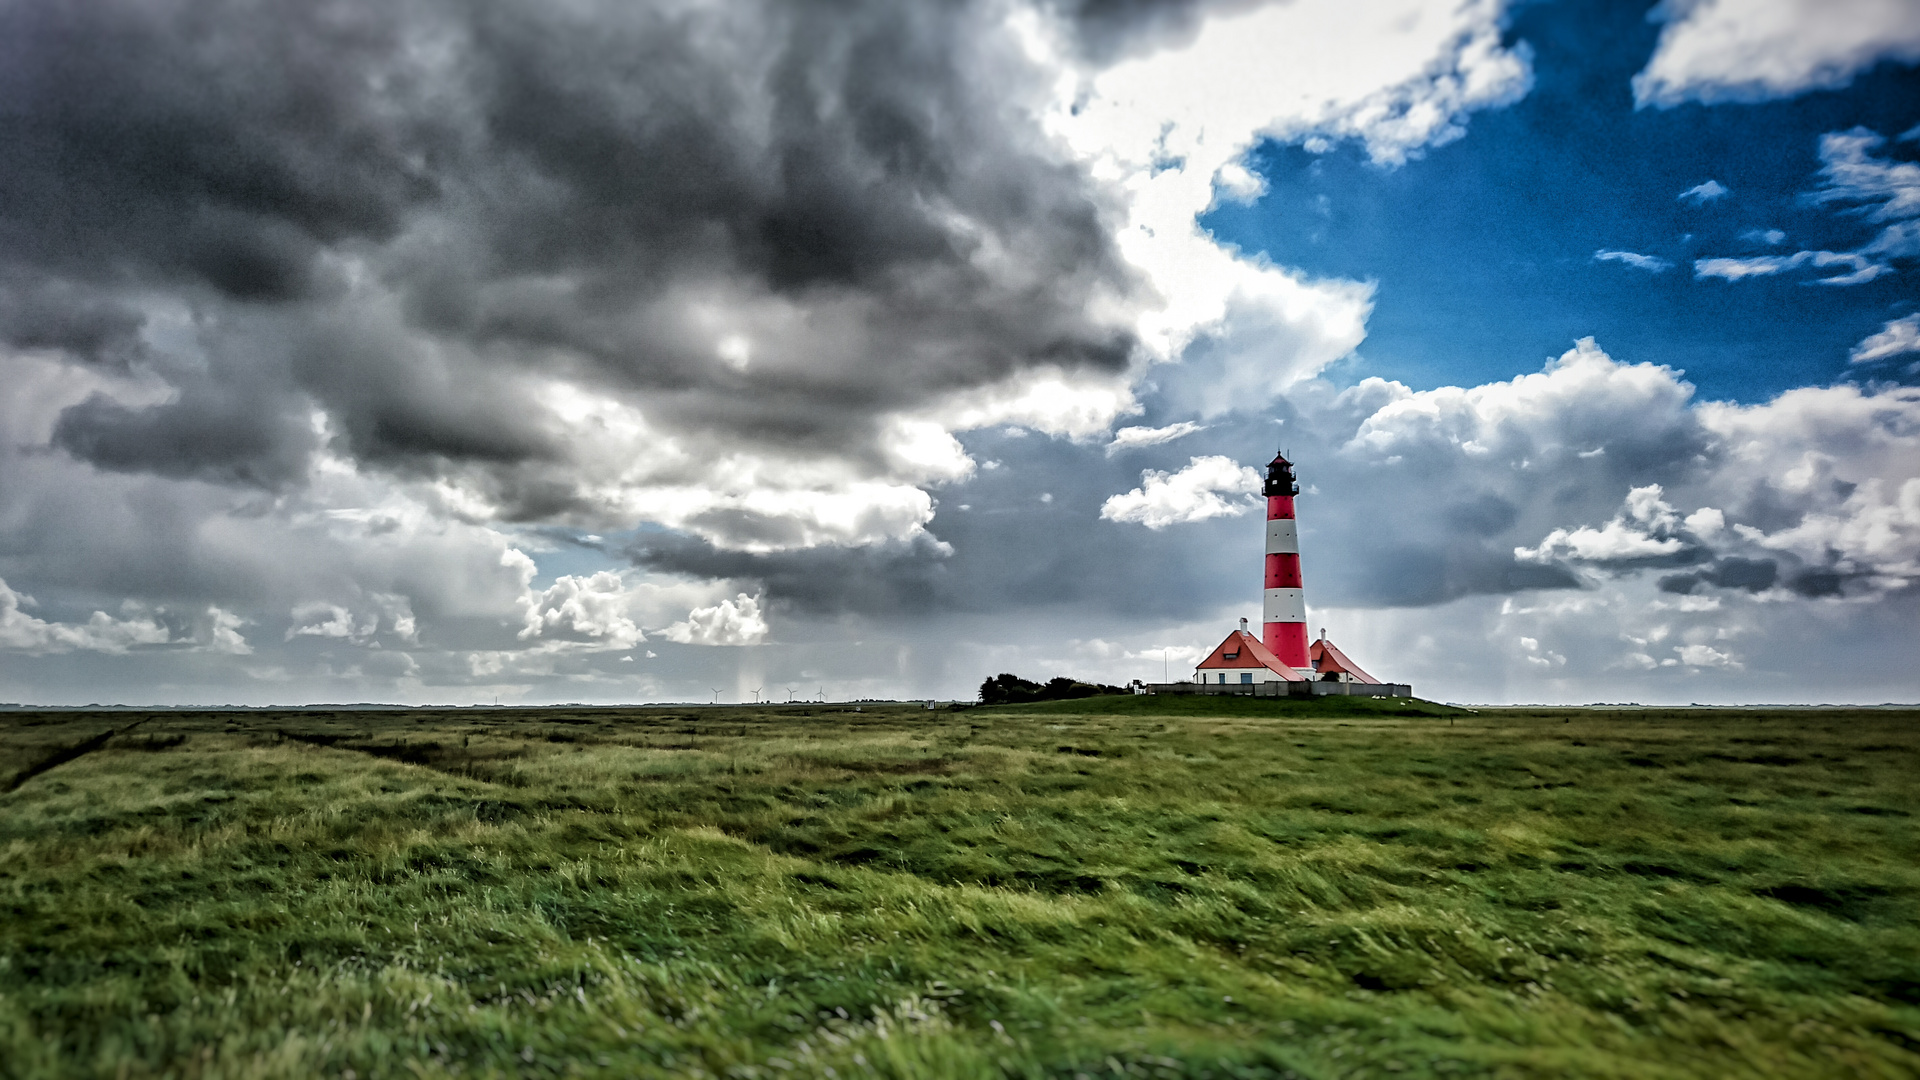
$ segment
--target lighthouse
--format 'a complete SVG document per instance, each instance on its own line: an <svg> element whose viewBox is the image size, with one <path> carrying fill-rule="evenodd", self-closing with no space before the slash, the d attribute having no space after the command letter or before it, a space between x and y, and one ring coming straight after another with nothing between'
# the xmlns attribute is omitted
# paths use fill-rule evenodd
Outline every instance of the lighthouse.
<svg viewBox="0 0 1920 1080"><path fill-rule="evenodd" d="M1381 682L1363 670L1327 639L1325 631L1309 647L1294 498L1299 492L1292 464L1281 452L1269 464L1263 491L1267 502L1261 635L1257 639L1249 630L1247 618L1196 666L1191 682L1149 685L1148 693L1242 694L1265 697L1308 695L1411 696L1411 685Z"/></svg>
<svg viewBox="0 0 1920 1080"><path fill-rule="evenodd" d="M1304 672L1311 670L1294 498L1299 491L1291 462L1278 452L1269 466L1264 486L1267 506L1264 581L1262 645L1284 665Z"/></svg>

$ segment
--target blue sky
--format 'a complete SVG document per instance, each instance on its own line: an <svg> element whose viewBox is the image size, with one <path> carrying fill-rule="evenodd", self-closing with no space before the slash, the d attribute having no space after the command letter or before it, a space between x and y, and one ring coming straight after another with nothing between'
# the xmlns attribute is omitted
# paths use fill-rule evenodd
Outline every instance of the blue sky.
<svg viewBox="0 0 1920 1080"><path fill-rule="evenodd" d="M1706 0L1668 5L1484 0L955 0L727 0L675 10L617 0L310 4L209 0L190 17L135 0L0 5L0 145L0 616L0 700L56 703L708 701L791 684L849 697L966 697L997 672L1121 681L1181 671L1261 606L1261 468L1278 445L1297 461L1308 618L1362 665L1433 698L1471 702L1920 701L1920 288L1920 9L1890 0Z"/></svg>
<svg viewBox="0 0 1920 1080"><path fill-rule="evenodd" d="M1885 61L1844 87L1768 102L1635 108L1630 81L1652 54L1660 27L1637 4L1535 3L1518 8L1506 34L1533 50L1534 86L1519 103L1473 116L1467 135L1400 167L1380 167L1351 141L1322 154L1268 141L1252 157L1270 192L1252 206L1223 205L1202 221L1222 241L1313 273L1377 281L1380 287L1366 342L1333 378L1378 374L1418 388L1495 380L1531 371L1579 336L1596 335L1617 357L1678 367L1708 397L1753 403L1795 386L1850 377L1849 348L1887 321L1914 311L1920 290L1901 273L1845 289L1810 286L1808 273L1742 281L1694 280L1693 259L1805 248L1847 250L1872 236L1873 226L1802 198L1815 187L1820 134L1862 126L1892 138L1920 124L1920 70ZM1672 267L1657 274L1593 256L1599 250L1629 251L1665 260ZM1707 202L1677 197L1710 180L1727 190ZM1890 145L1891 158L1920 161L1920 142ZM1782 245L1750 235L1778 229L1787 235Z"/></svg>

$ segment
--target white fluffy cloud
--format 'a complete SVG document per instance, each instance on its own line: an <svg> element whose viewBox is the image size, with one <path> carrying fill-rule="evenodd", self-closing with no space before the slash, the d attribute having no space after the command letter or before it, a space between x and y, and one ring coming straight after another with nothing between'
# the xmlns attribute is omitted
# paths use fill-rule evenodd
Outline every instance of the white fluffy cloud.
<svg viewBox="0 0 1920 1080"><path fill-rule="evenodd" d="M417 644L417 622L408 597L381 593L366 594L359 612L342 605L319 600L295 605L290 614L290 624L284 638L290 641L297 637L311 637L340 639L356 645L372 644L383 627L391 637L403 642Z"/></svg>
<svg viewBox="0 0 1920 1080"><path fill-rule="evenodd" d="M1788 599L1790 580L1775 568L1757 578L1750 575L1770 553L1792 554L1822 595L1868 597L1908 587L1920 578L1920 478L1876 477L1841 484L1847 495L1805 513L1791 526L1774 530L1737 522L1729 526L1724 511L1705 505L1682 517L1657 484L1631 489L1620 512L1604 525L1555 529L1536 546L1515 548L1516 558L1540 563L1563 561L1615 571L1643 566L1684 567L1733 558L1750 576L1738 585L1753 593L1774 589L1776 599ZM1710 570L1670 579L1669 587L1690 592L1703 585L1724 584L1722 571ZM1801 486L1791 469L1774 480L1781 487Z"/></svg>
<svg viewBox="0 0 1920 1080"><path fill-rule="evenodd" d="M1175 524L1195 522L1217 517L1242 515L1258 505L1256 497L1261 485L1261 474L1224 456L1193 457L1188 466L1172 474L1155 470L1143 470L1141 487L1107 498L1099 515L1105 520L1141 524L1156 530Z"/></svg>
<svg viewBox="0 0 1920 1080"><path fill-rule="evenodd" d="M1673 555L1685 549L1685 541L1673 534L1681 519L1661 498L1661 485L1653 484L1630 490L1623 511L1598 530L1585 525L1573 529L1557 528L1534 548L1515 548L1515 557L1536 562L1548 562L1561 558L1589 562L1627 562Z"/></svg>
<svg viewBox="0 0 1920 1080"><path fill-rule="evenodd" d="M1788 97L1807 91L1843 87L1858 73L1884 59L1910 63L1920 60L1920 22L1909 0L1664 0L1654 15L1666 22L1653 56L1632 83L1637 104L1668 107L1688 102L1749 102Z"/></svg>
<svg viewBox="0 0 1920 1080"><path fill-rule="evenodd" d="M1821 269L1837 266L1849 267L1851 272L1831 275L1815 279L1816 284L1841 286L1862 284L1890 271L1890 267L1875 262L1864 255L1854 252L1810 251L1798 252L1790 256L1717 257L1697 259L1694 264L1696 279L1718 278L1730 281L1772 276L1808 265Z"/></svg>
<svg viewBox="0 0 1920 1080"><path fill-rule="evenodd" d="M1290 390L1283 415L1305 488L1298 504L1309 616L1375 676L1412 682L1421 695L1461 701L1912 701L1911 639L1920 594L1908 569L1916 554L1909 484L1920 479L1920 391L1844 385L1805 388L1749 405L1702 401L1677 370L1615 358L1586 340L1534 373L1494 383L1416 390L1374 378L1342 392L1315 379ZM1172 528L1105 527L1100 547L1072 548L1058 513L1086 498L1060 497L1024 534L1035 548L1067 548L1064 558L1039 557L991 580L1056 591L1060 605L927 620L917 652L893 638L876 650L868 627L848 626L844 652L880 685L900 671L956 665L946 682L927 674L928 693L960 693L986 672L1067 673L1114 682L1181 674L1194 649L1213 646L1238 617L1257 614L1261 525L1244 458L1216 463L1221 484L1192 484L1248 511ZM1136 519L1181 520L1202 501L1173 480L1193 462L1173 444L1175 459L1108 504ZM1204 592L1219 606L1202 615L1117 612L1092 590L1147 593ZM1195 438L1259 446L1274 429L1262 422L1223 422ZM1049 455L1111 477L1116 469L1091 448L1048 448ZM1088 589L1059 588L1065 563L1096 555ZM956 559L929 572L931 582L980 552L955 531ZM1007 547L985 555L1009 563L1027 556Z"/></svg>
<svg viewBox="0 0 1920 1080"><path fill-rule="evenodd" d="M1194 422L1185 421L1157 428L1139 427L1126 427L1118 429L1104 452L1110 457L1127 450L1162 444L1204 430L1204 426Z"/></svg>
<svg viewBox="0 0 1920 1080"><path fill-rule="evenodd" d="M211 652L237 656L251 655L253 650L238 629L246 622L239 615L216 608L210 608L206 613L205 648Z"/></svg>
<svg viewBox="0 0 1920 1080"><path fill-rule="evenodd" d="M682 644L713 646L743 646L761 644L769 634L769 627L763 616L758 598L741 592L732 599L723 599L712 605L692 609L684 621L672 624L662 633L667 639Z"/></svg>
<svg viewBox="0 0 1920 1080"><path fill-rule="evenodd" d="M1691 202L1696 207L1722 198L1730 193L1730 189L1715 180L1709 179L1680 193L1677 200Z"/></svg>
<svg viewBox="0 0 1920 1080"><path fill-rule="evenodd" d="M1494 472L1526 472L1587 453L1618 453L1626 442L1664 442L1682 418L1691 390L1671 369L1645 364L1620 364L1604 352L1593 338L1585 338L1540 371L1507 381L1467 388L1448 386L1415 393L1398 384L1371 377L1342 395L1348 404L1370 408L1342 452L1386 464L1406 461L1424 466L1483 459Z"/></svg>
<svg viewBox="0 0 1920 1080"><path fill-rule="evenodd" d="M1863 339L1848 353L1851 363L1869 363L1920 351L1920 313L1886 321L1881 330Z"/></svg>
<svg viewBox="0 0 1920 1080"><path fill-rule="evenodd" d="M244 621L233 613L214 607L182 621L163 610L149 610L129 600L118 618L96 610L82 623L41 619L24 609L37 606L33 598L16 592L0 578L0 648L35 655L86 651L120 655L138 647L168 647L245 656L253 651L238 630Z"/></svg>
<svg viewBox="0 0 1920 1080"><path fill-rule="evenodd" d="M1769 533L1755 526L1735 525L1736 533L1761 549L1795 554L1805 563L1841 575L1861 578L1868 589L1905 589L1920 579L1920 478L1909 478L1891 485L1878 477L1865 480L1837 507L1808 513L1794 526Z"/></svg>
<svg viewBox="0 0 1920 1080"><path fill-rule="evenodd" d="M565 636L589 640L608 649L626 650L646 640L644 632L631 618L632 598L622 574L611 571L603 571L589 575L562 575L546 590L528 595L525 625L518 635L523 639Z"/></svg>
<svg viewBox="0 0 1920 1080"><path fill-rule="evenodd" d="M116 618L96 610L85 623L73 624L44 621L22 610L23 605L31 604L31 598L20 596L0 580L0 646L33 653L62 652L79 649L122 654L132 646L165 644L171 640L170 632L150 616L135 614L127 618Z"/></svg>
<svg viewBox="0 0 1920 1080"><path fill-rule="evenodd" d="M1820 138L1819 155L1823 163L1817 188L1807 196L1813 203L1840 206L1842 211L1885 226L1870 240L1852 251L1803 250L1791 255L1701 258L1694 263L1696 280L1715 277L1731 281L1771 276L1809 265L1816 268L1847 267L1851 271L1813 279L1816 284L1835 286L1859 285L1894 271L1888 260L1920 255L1920 205L1920 165L1874 156L1887 140L1864 127L1827 134ZM1769 243L1778 243L1785 235L1763 234Z"/></svg>
<svg viewBox="0 0 1920 1080"><path fill-rule="evenodd" d="M1836 204L1875 223L1900 222L1920 216L1920 164L1893 160L1874 154L1887 142L1882 135L1858 126L1845 132L1827 133L1821 137L1818 152L1823 164L1819 174L1820 184L1810 199L1819 204ZM1889 256L1920 254L1911 231L1892 224L1864 249Z"/></svg>
<svg viewBox="0 0 1920 1080"><path fill-rule="evenodd" d="M1594 257L1595 261L1615 261L1656 274L1661 273L1671 268L1672 262L1662 258L1628 251L1602 249L1595 252Z"/></svg>

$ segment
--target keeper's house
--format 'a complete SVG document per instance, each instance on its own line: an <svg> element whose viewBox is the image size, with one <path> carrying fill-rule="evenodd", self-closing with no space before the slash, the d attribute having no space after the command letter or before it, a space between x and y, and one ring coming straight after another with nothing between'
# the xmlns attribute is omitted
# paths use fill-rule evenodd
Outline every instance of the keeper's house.
<svg viewBox="0 0 1920 1080"><path fill-rule="evenodd" d="M1324 695L1385 696L1411 696L1411 685L1382 683L1363 670L1327 639L1324 632L1308 649L1310 668L1295 669L1285 664L1256 637L1250 633L1243 618L1240 629L1232 633L1196 667L1190 683L1154 684L1149 691L1155 693L1238 694L1260 696Z"/></svg>
<svg viewBox="0 0 1920 1080"><path fill-rule="evenodd" d="M1249 632L1246 619L1242 619L1240 629L1232 633L1210 654L1196 666L1194 682L1198 684L1223 685L1252 685L1270 683L1298 683L1307 681L1303 674L1284 664L1258 639Z"/></svg>

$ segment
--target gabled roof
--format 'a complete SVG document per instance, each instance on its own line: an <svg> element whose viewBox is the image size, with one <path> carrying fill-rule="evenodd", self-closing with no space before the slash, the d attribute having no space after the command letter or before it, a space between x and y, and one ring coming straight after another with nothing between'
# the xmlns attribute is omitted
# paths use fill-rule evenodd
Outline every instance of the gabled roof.
<svg viewBox="0 0 1920 1080"><path fill-rule="evenodd" d="M1234 631L1207 657L1197 665L1195 669L1217 669L1238 670L1267 668L1288 681L1306 681L1295 670L1283 663L1255 637L1246 631Z"/></svg>
<svg viewBox="0 0 1920 1080"><path fill-rule="evenodd" d="M1379 681L1361 669L1336 647L1323 637L1313 642L1309 649L1309 661L1315 671L1321 674L1336 673L1347 673L1355 682L1378 685Z"/></svg>

